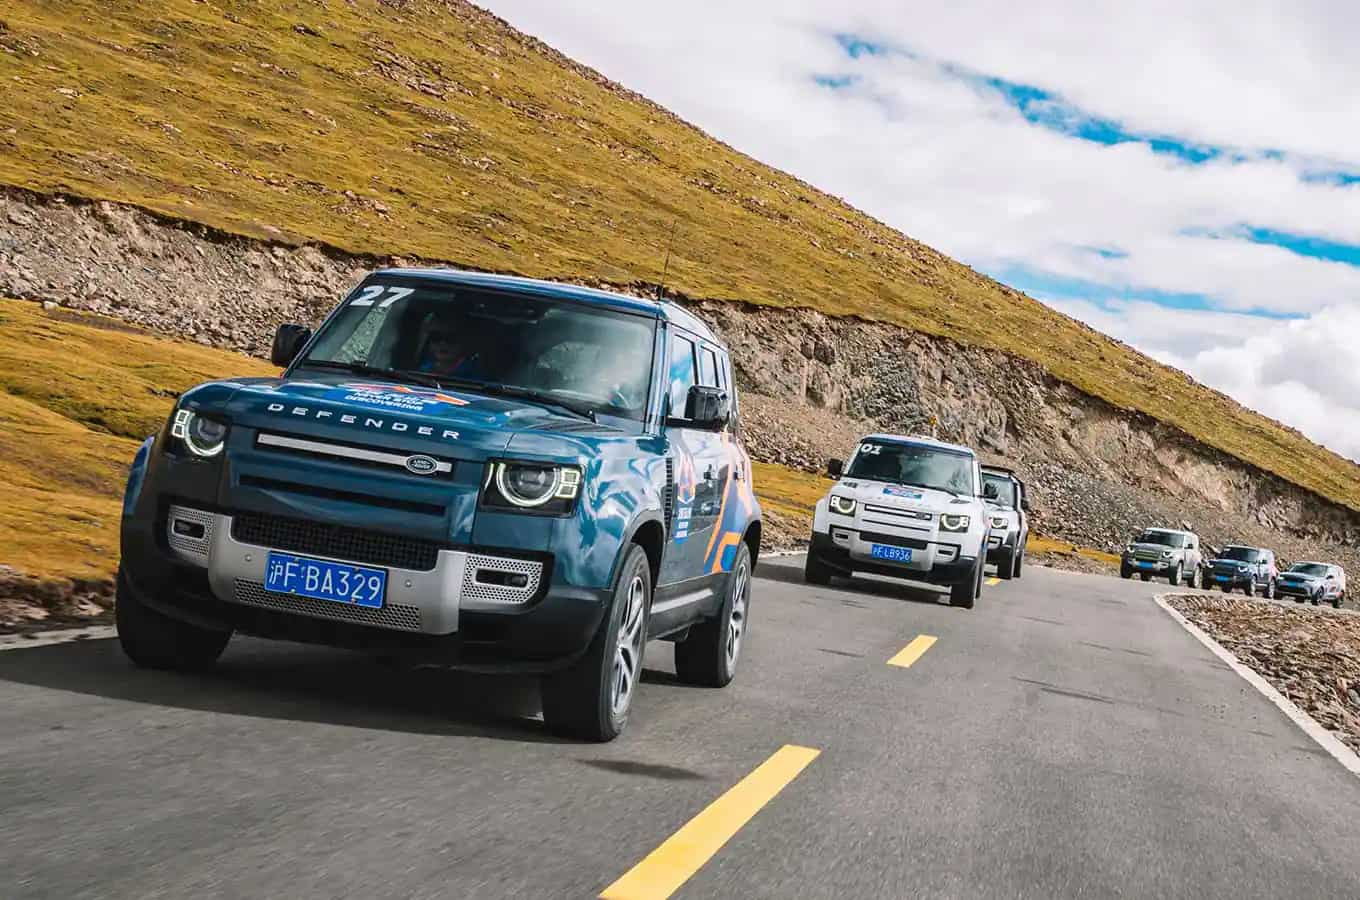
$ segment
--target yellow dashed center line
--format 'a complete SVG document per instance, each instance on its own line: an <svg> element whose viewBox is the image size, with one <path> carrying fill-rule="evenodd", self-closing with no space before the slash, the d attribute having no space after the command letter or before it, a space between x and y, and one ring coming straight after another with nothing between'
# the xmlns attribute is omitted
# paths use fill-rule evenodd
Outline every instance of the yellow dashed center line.
<svg viewBox="0 0 1360 900"><path fill-rule="evenodd" d="M696 872L735 834L820 754L820 750L786 744L763 763L683 826L655 850L602 892L601 897L610 900L665 900Z"/></svg>
<svg viewBox="0 0 1360 900"><path fill-rule="evenodd" d="M915 638L900 651L888 661L888 665L905 668L909 667L914 663L928 650L935 644L938 639L934 636L922 634Z"/></svg>
<svg viewBox="0 0 1360 900"><path fill-rule="evenodd" d="M990 586L999 584L1001 579L995 576L986 578L986 584Z"/></svg>

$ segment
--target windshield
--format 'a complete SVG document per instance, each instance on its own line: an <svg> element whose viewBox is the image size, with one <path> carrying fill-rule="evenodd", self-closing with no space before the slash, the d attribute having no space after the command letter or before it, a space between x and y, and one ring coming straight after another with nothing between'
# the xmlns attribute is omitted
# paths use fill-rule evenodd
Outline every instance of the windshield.
<svg viewBox="0 0 1360 900"><path fill-rule="evenodd" d="M982 476L984 485L995 485L997 495L992 502L1005 506L1016 507L1017 503L1015 482L1008 476L988 473L984 471Z"/></svg>
<svg viewBox="0 0 1360 900"><path fill-rule="evenodd" d="M576 406L630 419L643 419L650 387L655 319L620 312L507 292L428 283L401 278L372 280L355 290L319 334L308 357L300 363L343 363L393 371L476 389L476 385L530 392Z"/></svg>
<svg viewBox="0 0 1360 900"><path fill-rule="evenodd" d="M1293 573L1314 576L1324 576L1327 572L1327 568L1325 565L1313 563L1298 563L1290 567L1288 571Z"/></svg>
<svg viewBox="0 0 1360 900"><path fill-rule="evenodd" d="M973 479L973 456L924 445L868 441L860 444L846 469L845 475L864 479L937 489L964 495L973 495L977 492Z"/></svg>
<svg viewBox="0 0 1360 900"><path fill-rule="evenodd" d="M1139 535L1135 542L1147 544L1158 544L1170 547L1184 547L1184 535L1162 531L1148 530Z"/></svg>
<svg viewBox="0 0 1360 900"><path fill-rule="evenodd" d="M1260 552L1254 549L1242 547L1228 547L1223 550L1219 556L1220 559L1233 560L1247 562L1258 562L1260 557Z"/></svg>

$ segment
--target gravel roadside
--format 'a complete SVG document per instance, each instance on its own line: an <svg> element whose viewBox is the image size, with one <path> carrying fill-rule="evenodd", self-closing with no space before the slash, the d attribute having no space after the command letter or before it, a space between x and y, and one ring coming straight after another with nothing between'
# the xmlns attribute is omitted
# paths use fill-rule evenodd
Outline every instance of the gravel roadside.
<svg viewBox="0 0 1360 900"><path fill-rule="evenodd" d="M1299 607L1273 602L1204 594L1169 596L1170 604L1352 749L1360 751L1360 616L1325 608Z"/></svg>

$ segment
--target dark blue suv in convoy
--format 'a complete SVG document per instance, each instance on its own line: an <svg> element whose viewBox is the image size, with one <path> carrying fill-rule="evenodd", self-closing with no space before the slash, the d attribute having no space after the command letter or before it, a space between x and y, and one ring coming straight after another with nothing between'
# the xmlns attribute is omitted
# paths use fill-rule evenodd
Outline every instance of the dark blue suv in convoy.
<svg viewBox="0 0 1360 900"><path fill-rule="evenodd" d="M314 332L292 324L278 329L272 355L280 377L214 380L183 393L160 433L142 445L131 468L124 504L116 618L122 647L134 663L155 668L188 669L211 665L234 632L359 649L471 670L540 673L545 723L555 731L587 739L610 740L625 726L648 639L672 639L680 681L721 687L732 679L748 627L751 579L761 540L761 516L742 435L729 352L700 320L674 305L556 283L444 270L390 269L372 274Z"/></svg>

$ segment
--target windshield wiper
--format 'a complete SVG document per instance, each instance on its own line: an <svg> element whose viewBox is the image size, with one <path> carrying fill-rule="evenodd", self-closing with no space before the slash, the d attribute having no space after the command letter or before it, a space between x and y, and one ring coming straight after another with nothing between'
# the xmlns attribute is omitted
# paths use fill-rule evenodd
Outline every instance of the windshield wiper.
<svg viewBox="0 0 1360 900"><path fill-rule="evenodd" d="M444 379L445 383L465 389L497 396L504 396L527 400L541 405L559 408L587 421L598 423L595 410L590 406L554 396L546 392L514 386L483 382L472 379Z"/></svg>
<svg viewBox="0 0 1360 900"><path fill-rule="evenodd" d="M370 366L364 363L332 360L321 360L305 359L299 365L340 370L363 376L383 378L395 381L408 381L430 387L439 388L443 386L438 378L428 373L409 370L393 369Z"/></svg>

